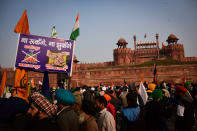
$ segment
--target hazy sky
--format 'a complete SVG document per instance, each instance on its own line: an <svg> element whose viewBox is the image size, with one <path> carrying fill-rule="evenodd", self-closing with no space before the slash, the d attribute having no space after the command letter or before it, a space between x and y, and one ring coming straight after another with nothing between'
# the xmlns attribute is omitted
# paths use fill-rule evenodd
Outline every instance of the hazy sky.
<svg viewBox="0 0 197 131"><path fill-rule="evenodd" d="M197 56L197 0L0 0L0 30L1 28L0 37L0 65L3 67L13 67L15 62L16 48L17 44L18 34L14 33L14 28L26 8L29 22L30 32L33 35L45 36L49 37L51 32L52 26L55 26L59 37L60 38L68 39L72 30L78 11L79 13L80 35L77 40L76 44L75 53L79 61L88 63L93 62L113 61L113 49L117 48L116 44L120 37L125 38L128 43L128 47L134 49L133 36L135 34L137 38L137 42L142 41L155 41L155 35L157 31L159 35L160 48L163 41L166 44L167 37L172 33L176 35L180 40L177 42L184 44L186 56ZM145 33L147 34L147 38L143 38Z"/></svg>

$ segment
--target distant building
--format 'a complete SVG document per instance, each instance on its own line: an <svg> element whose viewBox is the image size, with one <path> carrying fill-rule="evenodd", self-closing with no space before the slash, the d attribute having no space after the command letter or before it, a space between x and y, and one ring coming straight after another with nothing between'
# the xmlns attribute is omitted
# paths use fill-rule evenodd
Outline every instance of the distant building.
<svg viewBox="0 0 197 131"><path fill-rule="evenodd" d="M122 66L141 64L148 61L170 59L185 62L197 61L197 57L185 57L184 52L184 48L183 44L178 43L178 39L174 34L170 34L167 39L167 45L165 46L162 41L162 46L160 49L159 44L159 35L157 32L155 36L156 40L155 41L141 42L137 42L135 34L133 37L134 43L134 50L130 49L132 48L127 48L128 43L125 39L121 38L120 38L116 44L117 48L113 50L113 61L108 62L96 63L84 63L80 64L74 63L73 67L73 71L72 82L73 86L84 85L88 85L92 86L99 85L99 83L104 83L108 85L110 85L110 83L114 83L119 84L123 83L123 79L125 79L129 82L137 79L130 77L125 77L128 76L127 72ZM150 71L148 75L147 72L142 73L144 72L138 71L142 74L149 79L149 83L151 81L153 76L151 72ZM138 72L133 71L135 75L139 75ZM127 75L123 78L120 74ZM103 70L99 69L95 69L99 67L100 68L104 68ZM117 67L120 66L119 68L112 68L115 66ZM138 82L140 76L139 76L135 76L138 77ZM75 56L75 61L77 61L77 59ZM188 68L187 67L188 71L186 72L190 72ZM130 70L133 72L132 69L127 69ZM151 73L152 76L150 76L150 73ZM180 79L181 75L178 79ZM110 69L108 68L113 67ZM151 67L150 70L152 70ZM166 71L165 68L164 71ZM182 70L184 69L179 69Z"/></svg>

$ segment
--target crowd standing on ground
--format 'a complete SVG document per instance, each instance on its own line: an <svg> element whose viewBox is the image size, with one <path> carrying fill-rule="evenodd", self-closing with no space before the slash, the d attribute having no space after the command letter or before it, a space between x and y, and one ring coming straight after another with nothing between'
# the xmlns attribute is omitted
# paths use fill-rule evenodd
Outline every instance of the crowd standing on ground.
<svg viewBox="0 0 197 131"><path fill-rule="evenodd" d="M50 96L43 95L39 90L33 90L28 98L28 102L18 97L0 98L0 131L39 131L43 130L50 131L130 131L169 131L168 120L173 116L175 117L174 128L177 131L190 131L194 130L195 124L195 111L197 104L197 85L188 81L183 84L177 84L165 83L164 81L159 84L157 83L143 83L144 88L146 93L143 94L139 91L140 86L133 82L129 85L108 87L104 86L92 87L83 86L83 87L72 88L68 90L61 88L51 90ZM147 92L147 99L144 98Z"/></svg>

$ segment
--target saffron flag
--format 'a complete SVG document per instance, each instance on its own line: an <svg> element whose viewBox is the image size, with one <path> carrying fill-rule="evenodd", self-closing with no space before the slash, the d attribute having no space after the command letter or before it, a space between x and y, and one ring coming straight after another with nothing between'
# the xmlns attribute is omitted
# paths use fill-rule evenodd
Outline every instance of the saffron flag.
<svg viewBox="0 0 197 131"><path fill-rule="evenodd" d="M164 43L162 41L162 49L166 48L165 47Z"/></svg>
<svg viewBox="0 0 197 131"><path fill-rule="evenodd" d="M21 69L17 68L15 74L14 87L17 88L15 92L14 90L13 96L16 96L21 98L27 101L28 103L28 94L29 96L28 91L28 71L24 69Z"/></svg>
<svg viewBox="0 0 197 131"><path fill-rule="evenodd" d="M55 26L52 27L51 37L54 38L58 38L58 35L56 31Z"/></svg>
<svg viewBox="0 0 197 131"><path fill-rule="evenodd" d="M14 32L17 33L30 34L28 21L27 12L27 11L26 8L22 16L19 21L15 27Z"/></svg>
<svg viewBox="0 0 197 131"><path fill-rule="evenodd" d="M141 80L140 84L139 89L140 96L142 97L144 104L145 105L148 99L148 96L145 88Z"/></svg>
<svg viewBox="0 0 197 131"><path fill-rule="evenodd" d="M74 26L72 32L70 36L70 40L76 40L76 39L79 35L80 34L79 31L79 13L78 13Z"/></svg>
<svg viewBox="0 0 197 131"><path fill-rule="evenodd" d="M49 91L49 82L48 73L46 70L44 73L43 81L42 90L42 94L48 96L50 96Z"/></svg>
<svg viewBox="0 0 197 131"><path fill-rule="evenodd" d="M4 93L4 91L6 84L7 72L4 72L3 75L1 82L0 93L0 97L2 97Z"/></svg>

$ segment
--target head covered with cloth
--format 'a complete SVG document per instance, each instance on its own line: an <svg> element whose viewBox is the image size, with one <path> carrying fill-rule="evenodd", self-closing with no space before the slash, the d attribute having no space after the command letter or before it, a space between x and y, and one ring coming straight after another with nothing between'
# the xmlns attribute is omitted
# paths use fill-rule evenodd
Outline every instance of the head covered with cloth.
<svg viewBox="0 0 197 131"><path fill-rule="evenodd" d="M69 91L64 89L60 89L62 88L56 90L55 95L57 100L57 104L60 110L57 114L57 116L56 121L58 126L61 131L67 130L72 131L78 131L79 125L79 119L77 114L74 110L74 108L73 106L76 102L75 96Z"/></svg>
<svg viewBox="0 0 197 131"><path fill-rule="evenodd" d="M163 94L161 89L155 89L152 93L151 95L154 100L159 99L163 97Z"/></svg>
<svg viewBox="0 0 197 131"><path fill-rule="evenodd" d="M30 97L32 101L32 103L30 109L28 111L29 115L30 113L33 118L38 112L38 115L41 115L41 113L43 117L43 113L46 117L48 116L52 116L56 114L57 112L58 107L54 104L52 102L48 97L41 94L37 92L35 92L31 94Z"/></svg>
<svg viewBox="0 0 197 131"><path fill-rule="evenodd" d="M57 89L55 93L56 94L57 104L60 104L66 106L71 106L75 104L76 100L74 96L70 91L63 89L59 88L61 89Z"/></svg>

